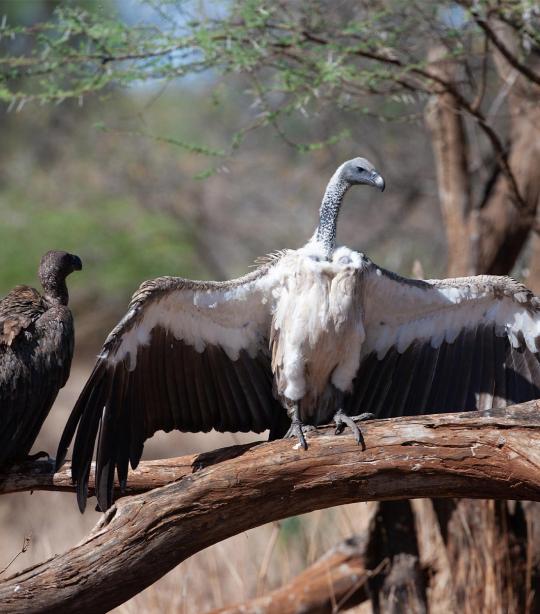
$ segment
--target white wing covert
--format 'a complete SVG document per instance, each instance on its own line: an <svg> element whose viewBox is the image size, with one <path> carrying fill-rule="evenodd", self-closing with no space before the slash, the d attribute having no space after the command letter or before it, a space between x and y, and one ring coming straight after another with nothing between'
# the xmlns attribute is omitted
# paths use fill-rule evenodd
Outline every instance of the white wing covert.
<svg viewBox="0 0 540 614"><path fill-rule="evenodd" d="M360 366L346 410L350 415L369 411L379 417L502 407L540 397L540 301L525 286L508 277L483 276L421 281L406 279L372 265L364 274L364 318L366 339L362 347Z"/></svg>
<svg viewBox="0 0 540 614"><path fill-rule="evenodd" d="M103 511L112 504L115 467L121 486L125 484L129 463L135 469L141 457L144 441L159 430L204 431L261 432L272 427L282 412L272 393L272 378L267 338L271 317L267 296L271 293L272 265L268 264L241 278L227 282L200 282L171 277L163 277L143 283L133 297L126 315L107 338L94 369L79 398L67 423L58 448L57 465L62 463L76 430L72 464L72 479L76 482L79 506L84 509L87 496L87 485L94 445L97 437L96 494Z"/></svg>

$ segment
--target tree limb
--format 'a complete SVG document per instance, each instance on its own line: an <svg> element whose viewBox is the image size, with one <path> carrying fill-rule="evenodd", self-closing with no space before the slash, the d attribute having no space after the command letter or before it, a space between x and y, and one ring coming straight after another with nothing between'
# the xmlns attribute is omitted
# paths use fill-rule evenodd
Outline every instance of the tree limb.
<svg viewBox="0 0 540 614"><path fill-rule="evenodd" d="M484 32L486 36L504 57L508 62L512 66L533 83L540 86L540 75L526 65L519 61L519 60L496 34L489 24L487 20L484 19L474 11L472 11L473 18L477 24Z"/></svg>
<svg viewBox="0 0 540 614"><path fill-rule="evenodd" d="M540 500L540 402L534 401L505 410L403 418L377 421L362 426L368 448L363 452L350 436L329 436L330 429L321 429L322 436L311 436L309 450L303 451L289 439L249 446L238 446L236 456L194 472L173 483L150 492L120 500L110 509L86 539L65 553L8 578L0 584L0 600L3 612L106 612L141 591L194 553L238 533L275 520L327 507L360 501L434 497L461 497Z"/></svg>
<svg viewBox="0 0 540 614"><path fill-rule="evenodd" d="M367 587L368 580L381 572L388 562L384 560L377 569L367 570L366 561L367 539L359 536L354 536L335 546L316 562L286 584L279 588L266 594L243 603L214 610L207 614L295 614L300 611L304 614L317 614L337 612L356 606L369 598Z"/></svg>
<svg viewBox="0 0 540 614"><path fill-rule="evenodd" d="M232 446L201 454L194 454L173 458L140 462L136 470L131 470L129 474L129 480L125 491L121 492L117 482L115 492L115 498L143 493L179 480L201 469L245 453L249 448L258 444L246 444ZM71 479L71 463L67 462L55 473L54 469L55 463L54 459L48 459L25 462L8 468L0 468L0 495L28 491L50 491L75 492L75 487ZM94 496L95 461L91 466L89 481L89 496Z"/></svg>

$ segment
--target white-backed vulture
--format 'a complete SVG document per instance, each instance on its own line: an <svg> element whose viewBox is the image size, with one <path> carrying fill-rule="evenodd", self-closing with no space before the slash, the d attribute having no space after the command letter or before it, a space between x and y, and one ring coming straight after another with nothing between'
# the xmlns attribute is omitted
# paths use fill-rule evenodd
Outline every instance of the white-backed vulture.
<svg viewBox="0 0 540 614"><path fill-rule="evenodd" d="M143 283L133 297L127 313L107 338L97 363L67 423L59 447L57 461L60 466L75 433L72 470L81 510L85 507L89 472L95 441L98 436L96 483L97 501L103 511L112 504L115 469L121 485L125 485L129 465L137 467L145 440L158 430L205 431L270 431L270 437L296 435L305 448L304 428L334 421L339 431L349 424L360 443L362 437L352 417L371 413L377 417L503 406L539 396L540 370L538 355L540 332L540 303L525 286L507 277L483 276L444 280L414 281L383 270L362 253L335 244L336 224L343 197L351 185L368 184L384 190L384 181L367 160L357 157L341 165L328 184L320 210L319 225L309 242L298 250L285 250L268 258L258 269L239 279L223 282L192 281L176 277L162 277Z"/></svg>

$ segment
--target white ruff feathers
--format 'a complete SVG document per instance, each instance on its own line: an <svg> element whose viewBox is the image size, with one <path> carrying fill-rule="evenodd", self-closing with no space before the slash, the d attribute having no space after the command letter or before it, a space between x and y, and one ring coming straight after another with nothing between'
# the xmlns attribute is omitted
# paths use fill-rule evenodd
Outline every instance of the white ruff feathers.
<svg viewBox="0 0 540 614"><path fill-rule="evenodd" d="M309 393L319 397L331 378L334 384L342 390L348 390L359 366L360 348L365 337L359 300L359 281L358 268L362 266L361 257L346 248L337 249L331 262L313 260L320 254L308 244L304 249L288 254L280 264L279 284L274 288L275 309L272 323L271 344L278 344L273 350L273 369L278 375L278 391L288 399L299 400Z"/></svg>

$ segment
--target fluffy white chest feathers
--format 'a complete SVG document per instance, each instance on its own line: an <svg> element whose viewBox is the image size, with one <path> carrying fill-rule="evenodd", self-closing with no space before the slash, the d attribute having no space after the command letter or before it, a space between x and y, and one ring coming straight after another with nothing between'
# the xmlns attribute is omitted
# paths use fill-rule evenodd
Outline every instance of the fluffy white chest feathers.
<svg viewBox="0 0 540 614"><path fill-rule="evenodd" d="M359 366L360 348L365 336L362 320L360 277L357 272L364 266L361 255L346 248L340 248L334 252L333 261L319 260L318 254L308 247L286 255L279 264L279 281L274 290L275 303L270 340L272 351L272 366L279 394L293 401L309 398L308 404L315 404L330 381L341 390L348 390Z"/></svg>

